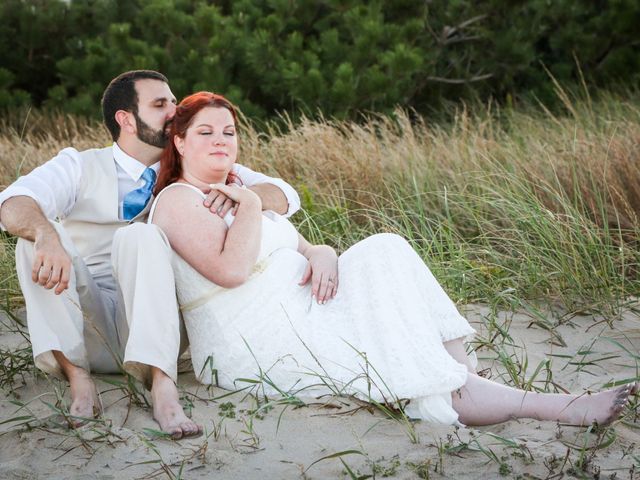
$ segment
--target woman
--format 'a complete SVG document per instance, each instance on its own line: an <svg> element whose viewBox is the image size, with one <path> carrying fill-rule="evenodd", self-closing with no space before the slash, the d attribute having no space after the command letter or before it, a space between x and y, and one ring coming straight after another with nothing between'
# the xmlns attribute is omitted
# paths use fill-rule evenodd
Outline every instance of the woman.
<svg viewBox="0 0 640 480"><path fill-rule="evenodd" d="M151 220L163 229L175 251L176 286L190 340L194 368L201 382L211 383L215 378L223 388L243 387L241 379L260 378L266 394L293 390L298 396L319 395L330 392L356 395L366 400L403 405L407 415L440 423L491 424L522 416L579 425L609 423L619 415L635 387L631 384L593 395L540 394L516 390L479 377L464 349L463 338L474 333L419 257L403 239L393 234L374 235L355 245L338 258L332 247L309 244L287 220L269 212L263 214L257 195L234 184L231 170L237 156L236 109L223 97L203 91L185 98L178 106L171 129L171 143L164 151ZM230 213L223 219L202 207L202 198L213 188L236 201L235 216Z"/></svg>

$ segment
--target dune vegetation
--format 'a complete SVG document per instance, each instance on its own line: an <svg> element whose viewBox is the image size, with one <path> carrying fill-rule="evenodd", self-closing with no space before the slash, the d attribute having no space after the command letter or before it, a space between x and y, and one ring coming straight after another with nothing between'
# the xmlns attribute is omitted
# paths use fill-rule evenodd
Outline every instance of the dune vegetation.
<svg viewBox="0 0 640 480"><path fill-rule="evenodd" d="M379 232L396 232L409 240L463 311L470 308L478 336L469 344L478 354L484 374L509 385L534 391L554 392L612 385L638 379L637 321L640 280L640 102L637 93L570 94L558 87L557 94L565 106L561 113L534 104L510 108L487 105L457 106L445 120L434 120L399 109L391 116L371 115L359 122L280 118L261 126L242 121L240 163L289 181L301 194L303 209L292 218L309 240L328 243L343 251L361 238ZM344 477L374 479L382 466L428 478L474 465L490 475L535 472L533 478L559 478L565 472L583 478L598 478L600 467L636 478L639 458L633 447L638 425L637 398L624 413L621 426L574 435L547 426L539 433L531 423L509 425L498 433L456 430L455 436L417 425L380 404L377 410L425 454L420 457L377 457L382 436L366 446L317 454L314 462L308 461L302 475L318 462L342 462ZM116 445L126 468L128 447L122 436L134 439L142 453L136 469L151 463L154 469L146 475L180 479L184 466L204 463L209 442L218 442L212 452L225 447L219 438L227 438L235 456L239 434L260 446L257 430L276 429L289 420L295 425L307 425L310 413L283 413L304 405L288 390L280 400L203 389L191 378L182 393L185 404L207 418L209 432L188 455L170 444L157 444L137 430L114 429L110 420L99 419L91 429L95 437L67 431L65 441L92 455L105 444ZM0 383L15 409L0 422L7 443L19 437L25 428L46 431L51 442L55 437L41 418L46 414L67 415L64 384L52 378L36 398L49 398L38 412L15 391L21 385L32 391L31 377L36 375L24 325L13 313L22 303L14 268L13 251L15 240L5 235L0 248L0 286L5 317L4 334L23 339L20 348L0 348ZM83 149L110 144L110 138L100 123L62 114L16 111L0 124L0 183L3 187L68 146ZM125 401L123 426L132 408L150 409L144 392L128 378L102 379L102 394L114 399L112 405ZM548 440L530 443L515 438L524 424L530 440L538 435ZM624 461L596 455L602 447L621 454ZM418 433L441 436L435 443L420 444ZM234 411L228 432L220 428L230 409ZM382 421L362 414L359 425ZM275 407L268 427L259 422ZM261 456L280 451L274 444ZM85 466L80 455L68 461Z"/></svg>
<svg viewBox="0 0 640 480"><path fill-rule="evenodd" d="M284 117L258 129L247 120L242 128L240 162L255 169L287 179L301 194L304 209L293 220L312 241L329 243L341 251L363 237L380 231L395 232L410 240L456 301L493 303L520 300L549 302L570 310L588 309L613 314L639 291L640 133L640 109L636 93L624 96L601 93L595 101L583 93L578 99L558 88L566 110L557 115L539 106L506 109L490 105L456 108L447 121L434 121L399 109L393 116L370 116L359 123L304 119L296 123ZM81 149L110 144L110 137L99 123L71 116L23 112L4 119L0 135L0 185L7 185L69 145ZM3 288L16 291L11 272L10 239L4 241L6 257L2 264Z"/></svg>

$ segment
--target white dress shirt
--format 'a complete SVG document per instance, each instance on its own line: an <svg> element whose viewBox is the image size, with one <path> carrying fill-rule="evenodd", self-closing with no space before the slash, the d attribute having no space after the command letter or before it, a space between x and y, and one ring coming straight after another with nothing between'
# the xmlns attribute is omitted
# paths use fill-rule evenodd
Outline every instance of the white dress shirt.
<svg viewBox="0 0 640 480"><path fill-rule="evenodd" d="M33 198L38 204L46 217L50 219L63 219L74 208L82 173L82 160L77 150L73 148L65 148L55 157L26 175L20 177L0 194L0 207L6 199L16 196L27 196ZM119 217L123 218L122 214L124 197L133 190L143 186L144 182L141 178L146 166L124 152L115 142L113 152L118 178ZM287 218L300 208L300 200L296 191L288 184L281 179L270 177L235 163L233 170L247 187L261 183L270 183L280 188L287 198L288 205ZM150 166L157 173L159 169L160 161ZM1 230L6 230L4 225L0 223Z"/></svg>

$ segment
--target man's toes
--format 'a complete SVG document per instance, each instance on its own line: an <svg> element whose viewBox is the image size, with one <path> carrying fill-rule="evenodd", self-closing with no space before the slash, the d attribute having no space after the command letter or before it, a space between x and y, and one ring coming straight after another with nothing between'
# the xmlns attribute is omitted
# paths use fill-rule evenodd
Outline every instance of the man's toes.
<svg viewBox="0 0 640 480"><path fill-rule="evenodd" d="M189 421L190 422L184 422L181 426L183 432L185 437L196 437L202 434L202 430L201 426L198 425L193 422Z"/></svg>
<svg viewBox="0 0 640 480"><path fill-rule="evenodd" d="M156 420L160 426L162 432L170 436L173 440L177 440L181 439L184 435L183 430L179 424L170 424L172 423L163 424L163 422L158 421L156 417Z"/></svg>
<svg viewBox="0 0 640 480"><path fill-rule="evenodd" d="M77 418L71 418L67 421L69 421L70 428L77 429L85 425L87 422L86 420L82 420Z"/></svg>
<svg viewBox="0 0 640 480"><path fill-rule="evenodd" d="M180 440L184 435L184 431L178 426L168 429L167 429L166 433L170 435L173 440Z"/></svg>
<svg viewBox="0 0 640 480"><path fill-rule="evenodd" d="M84 406L81 408L75 408L72 406L69 411L70 417L69 422L73 428L78 428L88 423L89 419L96 417L93 414L93 408L90 406Z"/></svg>
<svg viewBox="0 0 640 480"><path fill-rule="evenodd" d="M193 424L189 424L184 428L185 436L192 437L199 436L202 432L198 425Z"/></svg>

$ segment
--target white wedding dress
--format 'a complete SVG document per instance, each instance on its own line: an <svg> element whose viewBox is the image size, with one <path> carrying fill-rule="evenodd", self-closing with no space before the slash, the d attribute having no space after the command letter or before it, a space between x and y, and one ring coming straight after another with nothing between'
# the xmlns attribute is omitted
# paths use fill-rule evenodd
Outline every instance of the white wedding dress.
<svg viewBox="0 0 640 480"><path fill-rule="evenodd" d="M225 289L207 280L175 253L173 261L177 293L188 334L194 371L201 382L209 384L217 381L219 386L229 389L244 388L261 379L260 392L269 395L293 394L302 399L330 393L353 395L363 400L398 404L398 400L411 400L404 410L411 418L421 418L435 423L456 424L458 416L451 406L451 392L466 383L467 368L454 360L443 347L443 342L473 334L474 330L460 314L419 256L403 238L393 234L377 234L355 244L340 256L338 261L339 287L335 298L320 306L312 299L310 285L298 286L308 262L297 250L298 242L297 232L289 221L271 212L264 212L261 249L253 273L247 282L237 288ZM173 184L166 188L192 188L204 196L197 188L183 184ZM234 218L230 214L224 219L230 226ZM149 218L151 223L155 208L154 203Z"/></svg>

